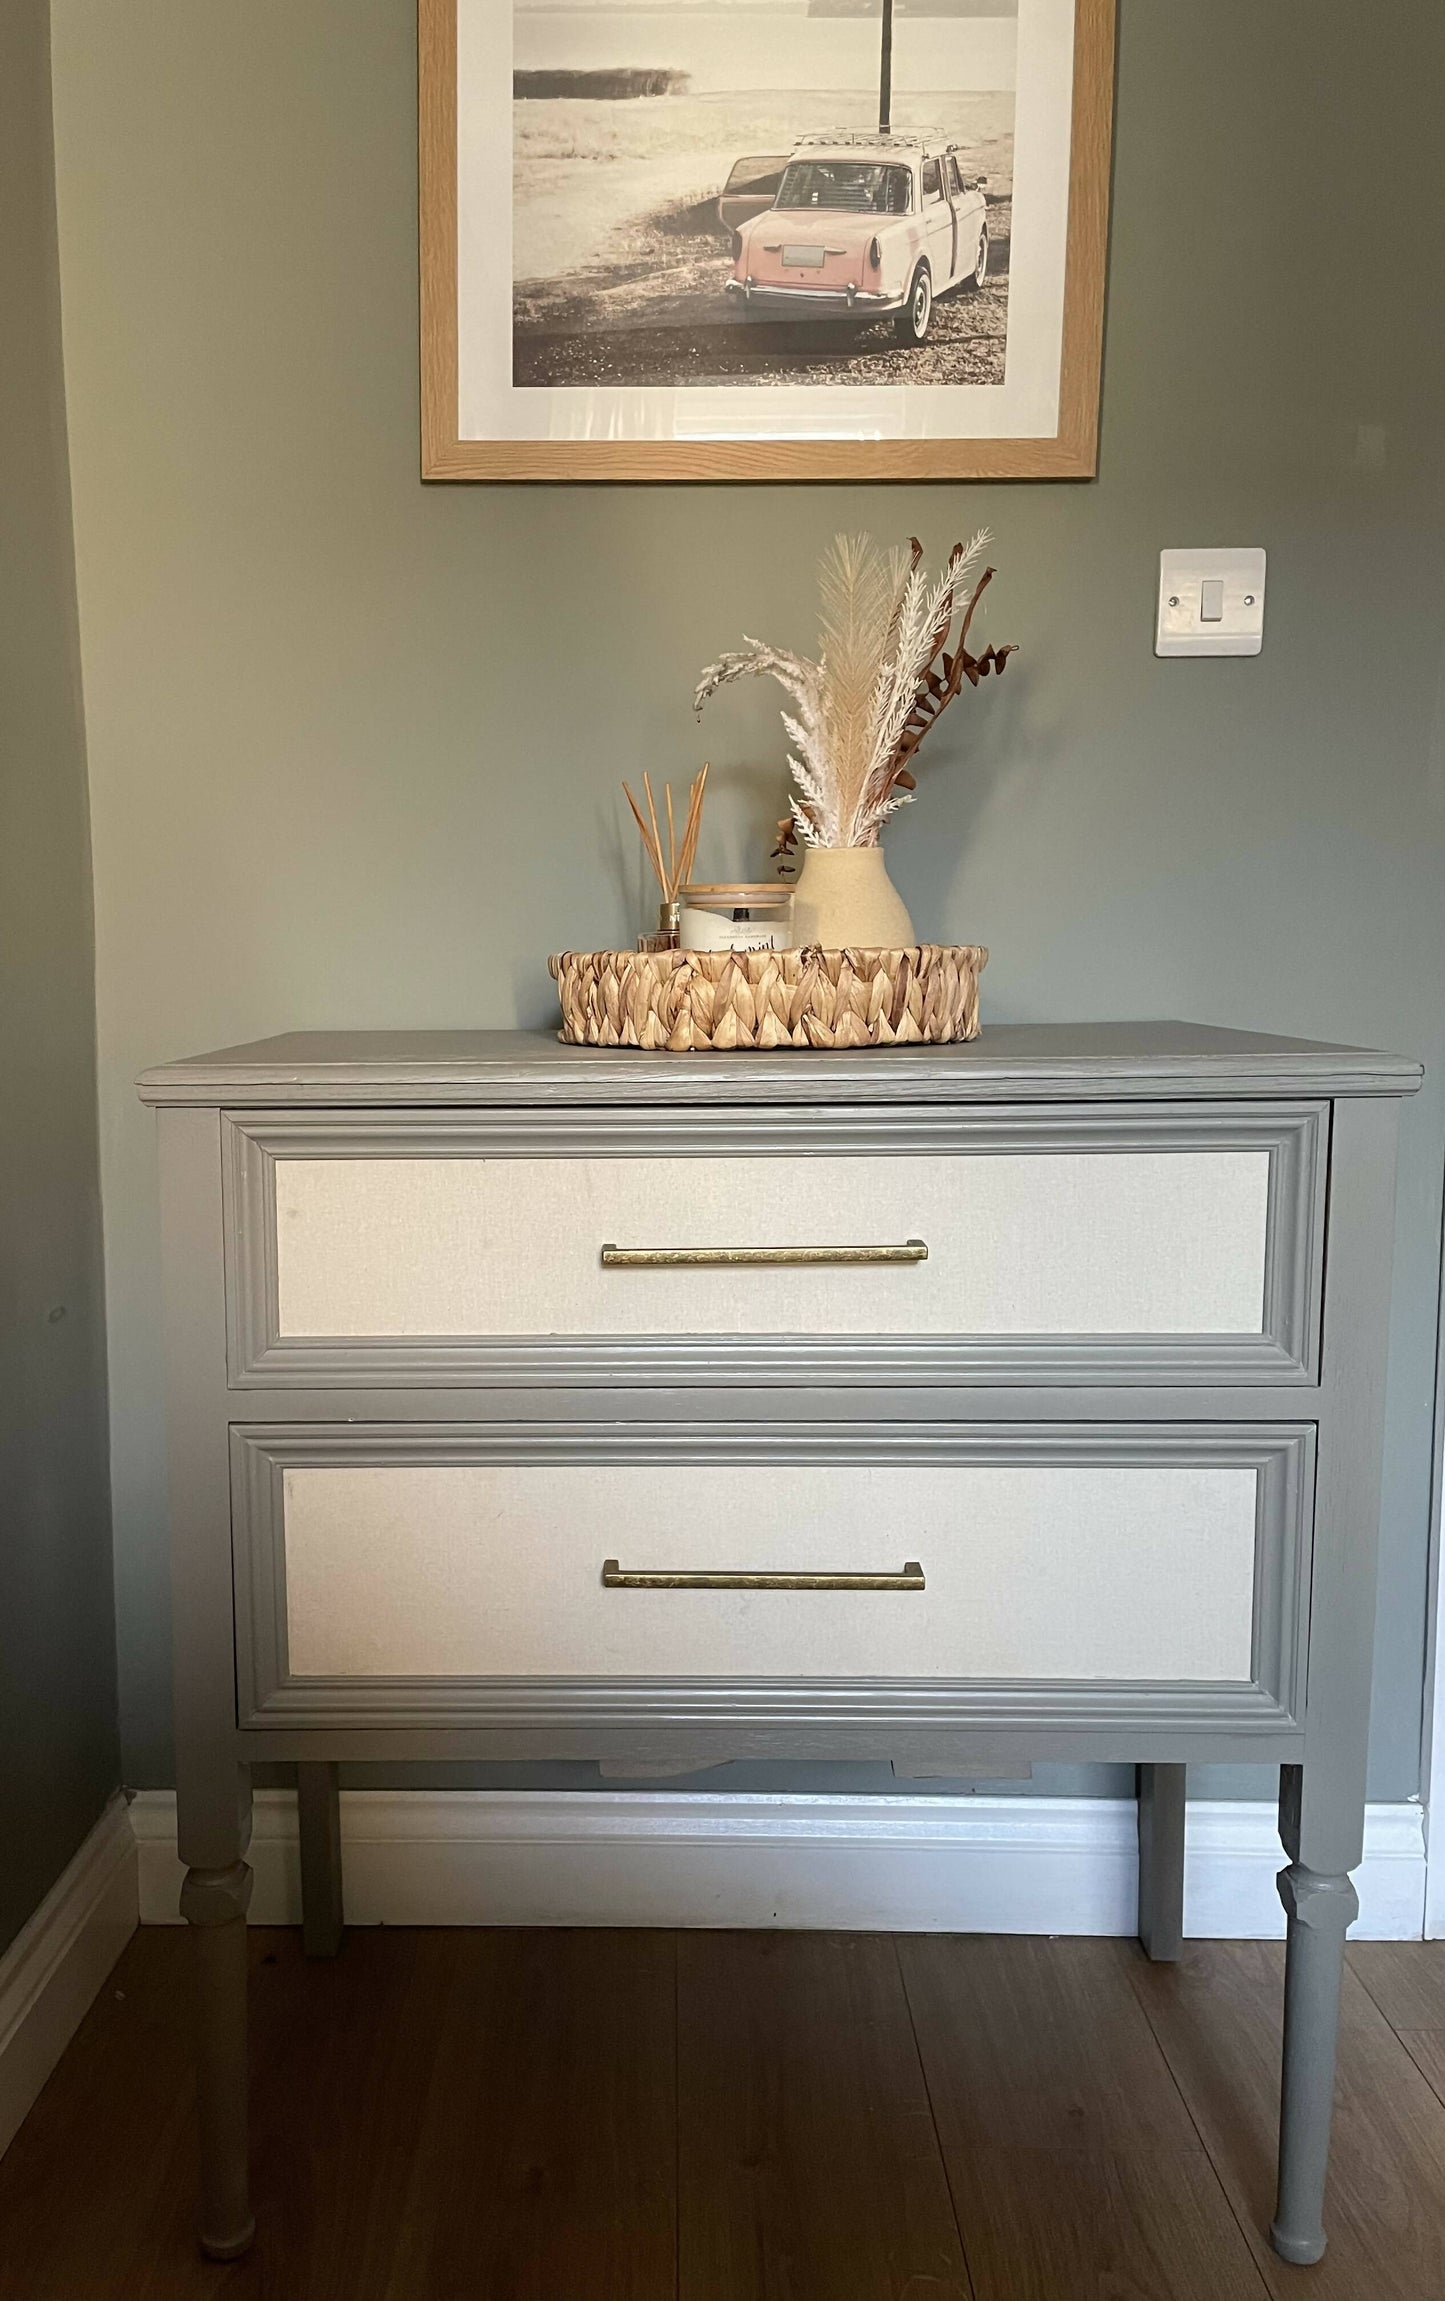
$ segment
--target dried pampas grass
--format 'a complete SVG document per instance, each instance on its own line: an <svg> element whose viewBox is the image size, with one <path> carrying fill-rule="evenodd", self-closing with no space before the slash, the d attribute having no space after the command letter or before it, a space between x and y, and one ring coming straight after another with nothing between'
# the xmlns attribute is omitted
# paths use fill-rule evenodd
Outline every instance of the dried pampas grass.
<svg viewBox="0 0 1445 2301"><path fill-rule="evenodd" d="M837 848L876 846L882 826L915 792L912 764L920 742L967 680L974 687L990 671L1002 673L1013 644L972 655L965 645L976 608L995 571L987 566L966 594L965 578L992 538L983 528L966 544L955 544L941 573L931 579L924 570L922 547L914 537L908 551L882 552L868 536L838 536L819 567L820 637L817 661L751 639L704 670L693 697L698 714L721 687L745 676L768 675L779 682L795 707L781 716L792 748L787 761L796 788L782 842ZM959 617L952 653L948 641Z"/></svg>

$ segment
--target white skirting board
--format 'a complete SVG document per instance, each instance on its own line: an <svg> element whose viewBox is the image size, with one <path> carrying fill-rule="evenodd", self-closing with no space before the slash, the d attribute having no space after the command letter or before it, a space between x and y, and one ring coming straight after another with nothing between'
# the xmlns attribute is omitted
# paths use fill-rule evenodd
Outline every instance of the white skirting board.
<svg viewBox="0 0 1445 2301"><path fill-rule="evenodd" d="M351 1792L342 1796L346 1920L354 1924L759 1927L1130 1936L1135 1931L1136 1809L1132 1801L1070 1798L755 1796L602 1790L594 1792ZM1284 1863L1272 1803L1193 1802L1188 1810L1185 1931L1200 1937L1257 1938L1284 1933L1274 1879ZM1420 1939L1426 1874L1422 1808L1409 1802L1368 1808L1356 1938ZM265 1790L255 1796L253 1923L297 1923L301 1915L294 1796ZM133 1802L142 1923L176 1922L180 1880L173 1794L143 1791Z"/></svg>
<svg viewBox="0 0 1445 2301"><path fill-rule="evenodd" d="M0 1959L0 2154L8 2145L137 1925L137 1850L124 1798L113 1798L58 1881Z"/></svg>

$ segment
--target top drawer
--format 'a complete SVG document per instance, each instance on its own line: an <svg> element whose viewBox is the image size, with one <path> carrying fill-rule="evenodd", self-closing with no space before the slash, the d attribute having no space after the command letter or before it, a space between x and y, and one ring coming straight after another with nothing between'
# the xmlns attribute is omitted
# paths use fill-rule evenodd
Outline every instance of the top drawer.
<svg viewBox="0 0 1445 2301"><path fill-rule="evenodd" d="M1317 1304L1327 1105L1218 1108L711 1112L484 1114L231 1114L226 1121L228 1349L233 1386L448 1385L626 1378L640 1382L1300 1383L1317 1379Z"/></svg>

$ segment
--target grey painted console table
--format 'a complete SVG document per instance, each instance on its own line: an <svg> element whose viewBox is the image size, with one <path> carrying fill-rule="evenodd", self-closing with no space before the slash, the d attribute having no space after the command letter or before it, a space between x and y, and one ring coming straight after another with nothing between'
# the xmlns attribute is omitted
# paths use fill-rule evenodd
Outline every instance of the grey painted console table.
<svg viewBox="0 0 1445 2301"><path fill-rule="evenodd" d="M1140 1939L1155 1958L1179 1953L1186 1762L1241 1759L1278 1765L1288 1937L1277 2247L1292 2262L1319 2257L1341 1963L1362 1836L1397 1106L1419 1066L1375 1053L1177 1024L994 1029L964 1048L683 1058L567 1048L538 1034L295 1034L151 1070L140 1093L159 1108L167 1314L180 1847L199 1975L204 2248L229 2258L250 2242L245 2085L245 1925L251 1765L297 1763L307 1948L334 1951L342 1924L337 1765L349 1760L588 1758L677 1771L733 1756L884 1758L984 1774L1036 1759L1131 1761L1140 1769Z"/></svg>

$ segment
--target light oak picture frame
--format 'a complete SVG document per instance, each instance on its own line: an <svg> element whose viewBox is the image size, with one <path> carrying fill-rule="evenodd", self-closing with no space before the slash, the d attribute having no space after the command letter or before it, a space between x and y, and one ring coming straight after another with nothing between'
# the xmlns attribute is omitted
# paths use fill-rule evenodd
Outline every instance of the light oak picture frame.
<svg viewBox="0 0 1445 2301"><path fill-rule="evenodd" d="M418 0L421 464L425 481L837 481L1091 478L1096 470L1111 167L1116 0L1073 0L1072 78L1066 102L1069 127L1061 310L1052 356L1057 358L1057 422L1044 436L760 436L616 437L576 436L481 436L475 416L462 431L459 312L469 283L459 269L458 24L462 8L484 9L490 27L509 17L514 0ZM777 394L753 394L761 416L768 416ZM486 141L494 165L502 141L493 128ZM512 112L512 88L506 85L495 98ZM1009 0L1026 12L1047 0ZM509 320L501 313L494 332L507 335Z"/></svg>

